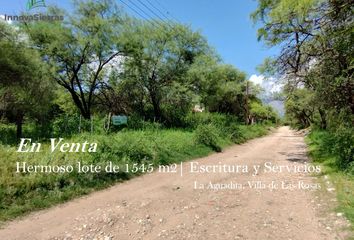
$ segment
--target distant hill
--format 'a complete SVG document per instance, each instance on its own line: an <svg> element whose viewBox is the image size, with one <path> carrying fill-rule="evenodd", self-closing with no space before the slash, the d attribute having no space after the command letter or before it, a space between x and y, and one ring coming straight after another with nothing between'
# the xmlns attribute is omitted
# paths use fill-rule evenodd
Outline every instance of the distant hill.
<svg viewBox="0 0 354 240"><path fill-rule="evenodd" d="M279 95L281 94L279 94L282 90L282 84L277 81L277 80L272 78L268 79L265 79L262 75L256 76L258 75L252 75L250 79L253 83L260 85L261 87L264 91L258 96L262 101L265 104L272 106L278 113L281 117L284 117L285 113L284 101Z"/></svg>

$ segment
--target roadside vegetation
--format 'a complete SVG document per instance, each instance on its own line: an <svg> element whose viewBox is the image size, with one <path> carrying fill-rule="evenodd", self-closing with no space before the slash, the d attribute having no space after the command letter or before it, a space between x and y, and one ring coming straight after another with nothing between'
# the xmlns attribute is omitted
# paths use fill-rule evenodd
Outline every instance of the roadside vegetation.
<svg viewBox="0 0 354 240"><path fill-rule="evenodd" d="M17 146L0 145L0 168L2 172L0 179L0 221L5 221L37 209L42 209L111 185L117 182L126 180L134 176L147 172L151 163L155 170L160 165L167 165L207 155L214 151L219 152L225 147L234 143L240 143L252 138L259 137L268 133L273 124L269 123L249 125L245 125L238 122L232 117L227 115L199 113L198 115L191 115L189 121L193 120L193 124L189 128L171 129L155 124L147 123L145 127L138 130L126 128L120 131L107 134L96 134L84 133L75 135L65 140L67 142L96 142L98 146L96 153L64 153L58 152L50 153L49 148L49 143L44 143L43 151L38 153L16 153ZM103 168L111 162L115 166L120 166L121 171L117 173L104 172L96 173L79 173L75 170L69 173L16 173L16 162L24 162L28 165L38 165L61 166L68 165L77 166L78 161L82 165L99 165ZM2 126L2 130L15 134L15 127ZM125 171L127 163L130 171ZM137 171L133 170L136 165L139 169Z"/></svg>
<svg viewBox="0 0 354 240"><path fill-rule="evenodd" d="M354 185L353 181L354 171L354 84L353 75L354 71L353 58L354 54L353 31L353 6L352 1L344 0L326 0L322 1L312 0L305 1L289 0L258 0L259 5L256 11L252 14L252 18L261 25L258 31L259 39L263 40L267 45L280 47L280 54L273 58L266 59L260 69L265 75L282 79L284 84L283 98L285 103L286 115L286 122L294 128L299 129L310 128L312 132L308 138L313 162L322 164L325 168L325 174L329 174L336 188L340 204L339 208L353 223L354 203Z"/></svg>
<svg viewBox="0 0 354 240"><path fill-rule="evenodd" d="M245 73L230 65L224 64L220 57L201 34L182 24L155 20L145 21L129 16L112 0L97 1L75 1L73 12L68 13L56 7L47 6L46 15L64 15L64 21L36 21L8 23L0 20L0 162L0 221L4 221L34 210L47 207L130 178L147 171L142 167L135 171L112 173L105 172L81 174L76 171L68 173L16 173L16 162L24 162L28 165L62 165L91 164L103 166L110 162L117 166L152 166L165 165L207 155L212 152L220 152L226 146L264 135L279 119L271 107L264 105L257 95L263 90L248 81ZM48 152L50 138L64 138L65 142L74 143L97 142L97 153L82 152L76 153ZM21 138L31 138L33 142L42 143L42 152L16 153ZM128 120L114 123L113 117Z"/></svg>
<svg viewBox="0 0 354 240"><path fill-rule="evenodd" d="M353 152L353 145L349 146L342 146L343 142L336 136L327 131L316 129L309 134L306 141L309 146L309 153L315 164L321 165L322 175L327 175L335 187L339 203L336 211L344 213L348 220L350 220L354 225L354 168L353 164L345 168L341 167L341 162L343 161L340 156L344 154L340 149L349 149L350 146ZM354 136L354 132L350 132L347 133L353 140ZM351 154L349 153L345 153L345 157ZM347 142L348 145L351 142Z"/></svg>

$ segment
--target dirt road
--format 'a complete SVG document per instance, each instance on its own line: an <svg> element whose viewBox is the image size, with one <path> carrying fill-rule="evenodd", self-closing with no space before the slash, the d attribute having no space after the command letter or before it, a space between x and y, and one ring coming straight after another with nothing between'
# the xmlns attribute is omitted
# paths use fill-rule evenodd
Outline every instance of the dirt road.
<svg viewBox="0 0 354 240"><path fill-rule="evenodd" d="M306 147L302 136L297 135L287 127L281 127L268 136L250 141L246 144L230 147L223 152L193 161L195 167L198 162L198 167L217 165L239 166L243 172L219 173L192 173L190 162L183 164L183 177L180 176L180 169L175 173L164 173L156 171L104 190L45 211L41 211L6 225L0 232L0 240L48 239L94 239L115 240L138 239L197 239L201 240L214 239L247 239L256 240L261 239L324 240L343 239L341 232L345 220L331 211L335 204L334 194L326 191L326 186L317 184L317 179L306 173L294 173L295 166L303 168L306 158ZM275 173L266 172L265 163L277 166L288 165ZM256 165L262 166L258 174L254 177L252 167ZM245 169L245 165L249 166L248 174ZM218 186L225 189L215 190Z"/></svg>

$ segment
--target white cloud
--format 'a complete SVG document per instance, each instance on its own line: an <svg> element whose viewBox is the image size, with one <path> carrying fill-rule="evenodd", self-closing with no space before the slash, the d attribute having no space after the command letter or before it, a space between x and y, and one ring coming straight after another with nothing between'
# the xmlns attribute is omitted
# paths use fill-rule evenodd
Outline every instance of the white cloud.
<svg viewBox="0 0 354 240"><path fill-rule="evenodd" d="M277 79L273 77L271 77L267 80L270 82L270 86L271 86L270 92L274 93L277 92L281 92L283 90L284 84L284 80L282 79Z"/></svg>
<svg viewBox="0 0 354 240"><path fill-rule="evenodd" d="M256 76L258 75L255 74L251 75L251 76L249 80L254 83L257 84L262 85L262 84L264 80L264 76L262 75Z"/></svg>
<svg viewBox="0 0 354 240"><path fill-rule="evenodd" d="M271 87L270 92L274 93L277 92L281 92L283 85L275 83L273 84L272 85L272 89Z"/></svg>
<svg viewBox="0 0 354 240"><path fill-rule="evenodd" d="M249 80L255 84L259 84L265 91L266 93L270 93L279 92L282 90L283 84L275 78L274 77L270 77L266 78L264 75L260 75L252 74Z"/></svg>

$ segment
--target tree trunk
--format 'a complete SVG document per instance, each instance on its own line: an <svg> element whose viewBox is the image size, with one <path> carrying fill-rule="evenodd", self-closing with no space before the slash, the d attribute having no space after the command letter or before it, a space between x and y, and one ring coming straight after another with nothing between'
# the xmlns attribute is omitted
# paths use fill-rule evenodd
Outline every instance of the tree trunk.
<svg viewBox="0 0 354 240"><path fill-rule="evenodd" d="M157 121L161 121L162 115L161 111L160 104L156 96L155 95L151 95L151 99L154 111L154 114Z"/></svg>
<svg viewBox="0 0 354 240"><path fill-rule="evenodd" d="M327 127L326 114L324 110L320 109L318 110L320 115L321 120L320 125L321 129L326 129Z"/></svg>
<svg viewBox="0 0 354 240"><path fill-rule="evenodd" d="M23 117L24 117L23 114L19 113L21 114L17 114L16 119L16 135L17 139L20 139L22 137L22 133Z"/></svg>
<svg viewBox="0 0 354 240"><path fill-rule="evenodd" d="M73 100L75 104L78 108L79 109L81 114L84 118L85 119L89 120L91 116L91 111L90 113L91 105L91 104L87 106L83 103L77 95L76 92L70 89L68 89L70 92Z"/></svg>
<svg viewBox="0 0 354 240"><path fill-rule="evenodd" d="M85 109L87 110L81 111L81 112L84 119L89 120L91 119L91 116L90 109Z"/></svg>

